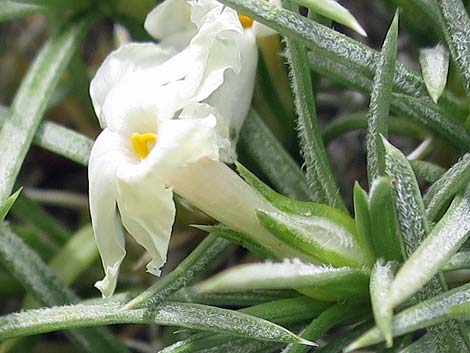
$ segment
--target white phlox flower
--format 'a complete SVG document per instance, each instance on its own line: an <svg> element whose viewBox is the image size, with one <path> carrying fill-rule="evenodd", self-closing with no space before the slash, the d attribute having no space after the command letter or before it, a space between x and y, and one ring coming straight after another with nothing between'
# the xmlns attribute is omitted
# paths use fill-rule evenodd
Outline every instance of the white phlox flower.
<svg viewBox="0 0 470 353"><path fill-rule="evenodd" d="M147 18L146 27L161 43L129 43L109 55L97 72L91 84L90 93L96 114L103 129L92 149L89 164L89 182L90 210L95 236L105 273L105 278L95 284L105 297L114 293L120 265L126 254L122 226L148 251L152 259L147 268L150 273L159 276L161 266L165 263L169 240L175 215L173 190L193 203L191 182L193 178L207 184L208 169L215 168L236 176L222 161L234 161L234 142L248 111L253 90L257 58L255 35L250 23L243 25L236 12L213 0L168 0L158 6Z"/></svg>

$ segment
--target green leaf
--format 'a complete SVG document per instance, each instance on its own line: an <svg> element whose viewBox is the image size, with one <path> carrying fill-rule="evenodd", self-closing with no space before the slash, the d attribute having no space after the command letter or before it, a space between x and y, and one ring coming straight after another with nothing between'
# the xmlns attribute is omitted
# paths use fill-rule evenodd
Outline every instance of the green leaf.
<svg viewBox="0 0 470 353"><path fill-rule="evenodd" d="M406 158L398 149L393 146L384 138L383 141L386 153L386 173L390 178L395 190L396 198L396 206L403 239L403 247L406 257L410 256L424 240L429 232L429 226L425 216L424 205L416 178L410 165Z"/></svg>
<svg viewBox="0 0 470 353"><path fill-rule="evenodd" d="M33 14L40 13L44 12L46 10L44 7L36 5L23 4L10 0L0 0L0 22L18 19L24 17L29 16Z"/></svg>
<svg viewBox="0 0 470 353"><path fill-rule="evenodd" d="M311 54L324 61L334 61L353 69L357 69L360 74L368 78L372 78L379 54L372 49L331 29L316 23L302 16L276 6L264 0L222 0L221 2L243 13L289 37L296 39L315 52ZM407 69L403 64L398 63L394 74L394 90L400 92L419 97L427 95L425 84L417 73ZM468 113L468 107L466 103L457 100L444 92L443 99L445 104L464 115Z"/></svg>
<svg viewBox="0 0 470 353"><path fill-rule="evenodd" d="M468 112L463 111L459 113L452 111L448 107L445 111L433 103L430 99L422 98L415 98L407 95L392 93L391 107L392 111L398 115L409 118L412 122L420 125L431 131L437 136L441 137L456 147L466 149L470 148L470 137L464 124L459 121L453 120L450 116L456 115L462 113L466 119ZM326 76L339 83L355 89L364 94L369 95L372 89L372 83L368 77L352 66L346 66L328 59L322 58L318 55L310 53L309 58L311 68L322 75Z"/></svg>
<svg viewBox="0 0 470 353"><path fill-rule="evenodd" d="M434 183L428 190L424 196L423 200L426 207L426 215L430 221L437 221L439 216L441 215L450 201L456 194L464 189L470 183L470 153L466 153L462 158L444 173L441 178Z"/></svg>
<svg viewBox="0 0 470 353"><path fill-rule="evenodd" d="M437 0L440 9L442 25L445 40L458 70L463 80L463 84L468 93L470 90L470 20L463 2L460 0Z"/></svg>
<svg viewBox="0 0 470 353"><path fill-rule="evenodd" d="M373 181L370 192L369 199L369 209L371 233L371 242L375 253L378 258L382 258L388 261L399 260L403 259L400 232L395 205L395 199L393 192L392 181L387 177L381 177Z"/></svg>
<svg viewBox="0 0 470 353"><path fill-rule="evenodd" d="M312 191L318 194L318 202L326 203L334 207L345 208L344 203L339 193L321 136L316 112L315 101L312 82L306 49L298 42L285 36L286 51L285 52L289 67L291 85L295 100L296 111L298 116L297 123L297 130L301 148L301 152L306 164L306 177L309 185ZM285 7L298 13L298 6L289 6L288 0L284 0ZM310 3L318 4L322 7L329 7L329 5L324 6L324 1L309 0ZM334 0L327 0L332 2L341 8Z"/></svg>
<svg viewBox="0 0 470 353"><path fill-rule="evenodd" d="M36 130L43 115L54 88L83 35L91 22L88 16L68 24L49 39L43 47L23 80L10 109L11 115L5 122L0 132L0 147L2 154L0 161L0 200L6 199L11 192L17 176L30 145Z"/></svg>
<svg viewBox="0 0 470 353"><path fill-rule="evenodd" d="M222 333L243 337L269 341L284 342L292 342L309 345L313 345L313 343L299 337L280 326L269 321L235 311L217 308L198 304L176 303L161 304L153 310L148 308L132 310L126 310L120 305L113 302L89 305L81 304L41 309L30 310L0 317L0 339L4 339L59 330L83 327L124 323L154 324L176 326Z"/></svg>
<svg viewBox="0 0 470 353"><path fill-rule="evenodd" d="M198 274L204 271L209 264L230 247L231 243L224 239L217 238L216 235L209 235L172 271L163 277L153 285L126 304L126 309L133 309L140 308L144 306L154 306L159 304L171 295L190 283Z"/></svg>
<svg viewBox="0 0 470 353"><path fill-rule="evenodd" d="M353 319L358 319L362 316L364 316L364 305L360 304L353 305L349 303L337 304L333 305L327 309L311 322L300 334L304 338L313 341L317 340L325 334L330 329L339 324L348 322ZM281 353L306 353L309 351L309 347L299 345L289 344Z"/></svg>
<svg viewBox="0 0 470 353"><path fill-rule="evenodd" d="M428 236L402 266L398 272L391 286L389 297L392 306L395 307L411 296L430 280L461 246L470 235L470 188L464 195L456 198L447 212L437 225L432 230Z"/></svg>
<svg viewBox="0 0 470 353"><path fill-rule="evenodd" d="M417 178L425 181L429 183L435 183L446 171L445 169L438 165L430 162L419 160L411 160L410 163ZM424 195L423 201L424 201L426 205L426 195Z"/></svg>
<svg viewBox="0 0 470 353"><path fill-rule="evenodd" d="M64 284L38 256L35 252L31 249L15 234L11 230L6 224L0 225L0 259L6 267L11 273L27 290L33 294L40 303L47 306L62 305L79 301L78 297ZM80 345L83 350L90 353L103 351L122 352L128 352L125 348L117 342L109 332L102 329L95 328L83 330L75 330L70 333L75 343ZM8 328L0 324L4 329Z"/></svg>
<svg viewBox="0 0 470 353"><path fill-rule="evenodd" d="M242 265L236 267L225 271L197 285L197 288L202 291L210 291L250 289L268 289L291 288L299 288L313 286L316 288L323 288L335 293L339 297L347 297L353 295L363 294L367 291L369 279L369 272L364 269L355 269L347 267L336 268L329 266L322 266L302 263L298 260L287 260L281 263L262 263Z"/></svg>
<svg viewBox="0 0 470 353"><path fill-rule="evenodd" d="M393 336L395 337L421 329L430 327L448 320L448 310L452 307L467 302L470 294L470 283L461 287L455 288L423 302L409 308L395 315L393 319L392 328ZM374 344L382 342L384 339L382 334L378 327L373 327L352 343L344 350L347 352ZM436 341L433 337L433 341L436 345Z"/></svg>
<svg viewBox="0 0 470 353"><path fill-rule="evenodd" d="M353 194L353 198L355 218L355 222L357 233L357 238L362 247L368 249L376 258L372 245L372 232L370 215L369 210L369 202L368 197L364 189L360 186L359 182L356 181L354 185Z"/></svg>
<svg viewBox="0 0 470 353"><path fill-rule="evenodd" d="M315 195L310 190L304 175L298 165L276 139L268 128L253 109L249 114L245 122L241 131L239 145L244 151L256 164L269 179L273 186L282 193L295 198L303 200L308 200L315 199Z"/></svg>
<svg viewBox="0 0 470 353"><path fill-rule="evenodd" d="M272 234L293 248L322 262L336 266L348 266L359 267L367 265L372 261L371 256L365 249L361 248L353 234L339 224L330 220L326 217L308 216L258 210L257 215L262 225Z"/></svg>
<svg viewBox="0 0 470 353"><path fill-rule="evenodd" d="M194 287L185 287L170 296L169 300L173 301L194 303L224 307L240 307L256 305L282 299L292 298L300 296L300 295L297 291L281 289L271 290L266 289L260 290L221 291L217 292L201 292Z"/></svg>
<svg viewBox="0 0 470 353"><path fill-rule="evenodd" d="M383 44L382 51L377 62L370 101L367 134L367 172L370 186L377 177L385 175L385 152L382 144L380 140L380 135L388 136L388 125L387 121L389 116L393 77L394 75L397 52L398 30L398 12L396 12Z"/></svg>
<svg viewBox="0 0 470 353"><path fill-rule="evenodd" d="M322 130L322 134L324 142L327 145L334 139L340 135L354 130L367 128L367 113L363 112L359 112L334 119ZM421 139L425 138L426 132L415 124L404 118L398 117L392 117L388 122L390 133L406 137Z"/></svg>
<svg viewBox="0 0 470 353"><path fill-rule="evenodd" d="M371 273L370 284L370 293L373 313L376 324L380 330L386 341L387 347L391 347L393 343L392 328L392 322L393 310L389 300L389 292L393 277L393 264L390 262L384 263L380 258L376 263Z"/></svg>
<svg viewBox="0 0 470 353"><path fill-rule="evenodd" d="M437 103L446 86L449 64L449 55L443 44L439 44L432 48L421 49L419 59L424 80L429 94L435 103Z"/></svg>
<svg viewBox="0 0 470 353"><path fill-rule="evenodd" d="M320 314L332 304L330 303L317 301L306 297L298 297L289 299L279 300L242 309L238 311L246 314L258 317L283 325L290 325L310 320L314 317ZM203 332L194 334L187 338L163 349L158 353L189 353L210 351L216 349L219 353L221 346L228 341L238 344L242 343L241 339L237 339L226 335L218 334L214 334L207 332ZM244 350L240 350L239 353L244 353ZM232 345L229 346L234 349Z"/></svg>
<svg viewBox="0 0 470 353"><path fill-rule="evenodd" d="M410 257L424 240L429 233L429 225L425 214L424 207L419 188L411 167L403 154L384 139L386 155L386 172L393 181L396 197L396 205L403 243L403 247L405 259ZM436 336L436 341L440 342L439 349L443 352L448 351L451 345L455 343L460 350L465 351L468 349L465 342L462 329L454 320L447 323L429 328L430 333ZM441 273L431 279L417 294L418 298L422 300L432 297L447 290L447 286L443 278Z"/></svg>
<svg viewBox="0 0 470 353"><path fill-rule="evenodd" d="M301 5L306 7L318 14L350 28L357 32L363 36L367 37L367 34L354 17L349 11L334 0L289 0L294 1Z"/></svg>
<svg viewBox="0 0 470 353"><path fill-rule="evenodd" d="M34 136L33 142L39 146L47 150L83 165L87 165L93 142L91 139L79 133L52 122L42 122L39 126Z"/></svg>
<svg viewBox="0 0 470 353"><path fill-rule="evenodd" d="M463 252L459 252L452 256L442 268L443 271L450 271L464 269L470 269L470 252L468 251L461 251Z"/></svg>
<svg viewBox="0 0 470 353"><path fill-rule="evenodd" d="M18 197L22 190L22 188L19 188L18 190L5 200L0 202L0 223L3 222L3 221L10 210L13 206Z"/></svg>

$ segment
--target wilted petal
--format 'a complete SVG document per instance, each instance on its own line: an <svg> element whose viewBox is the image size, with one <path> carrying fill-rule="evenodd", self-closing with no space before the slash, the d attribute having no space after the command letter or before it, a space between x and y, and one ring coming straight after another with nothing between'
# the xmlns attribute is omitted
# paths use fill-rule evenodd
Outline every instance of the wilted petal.
<svg viewBox="0 0 470 353"><path fill-rule="evenodd" d="M175 208L172 191L164 186L160 181L147 177L143 179L135 175L129 170L122 170L118 172L118 204L124 226L130 234L141 245L149 252L152 260L147 266L147 271L157 276L160 275L160 269L166 261L166 257L173 223L175 216Z"/></svg>
<svg viewBox="0 0 470 353"><path fill-rule="evenodd" d="M101 127L105 128L108 124L106 120L102 115L102 108L109 93L124 77L134 72L143 70L151 67L155 67L170 57L171 52L163 49L157 45L150 43L131 43L121 47L110 54L103 63L98 70L90 85L90 94L96 114L99 120Z"/></svg>
<svg viewBox="0 0 470 353"><path fill-rule="evenodd" d="M97 246L100 253L105 275L104 279L94 284L102 293L104 297L111 296L115 289L120 265L125 255L124 240L122 229L117 215L116 204L117 195L116 174L116 170L119 165L124 162L123 158L124 154L121 152L117 134L104 130L98 137L92 149L89 164L89 197L91 217Z"/></svg>

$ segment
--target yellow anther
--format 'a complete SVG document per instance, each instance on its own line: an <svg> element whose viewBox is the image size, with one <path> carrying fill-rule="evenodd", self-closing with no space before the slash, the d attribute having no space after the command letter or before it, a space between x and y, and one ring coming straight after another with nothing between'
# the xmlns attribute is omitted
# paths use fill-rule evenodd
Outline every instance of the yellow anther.
<svg viewBox="0 0 470 353"><path fill-rule="evenodd" d="M239 19L243 28L246 29L251 28L254 22L254 21L251 17L241 14L239 14Z"/></svg>
<svg viewBox="0 0 470 353"><path fill-rule="evenodd" d="M146 158L150 152L153 146L157 141L157 135L154 133L142 133L144 134L136 133L131 134L131 143L133 148L135 152L139 157L142 160Z"/></svg>

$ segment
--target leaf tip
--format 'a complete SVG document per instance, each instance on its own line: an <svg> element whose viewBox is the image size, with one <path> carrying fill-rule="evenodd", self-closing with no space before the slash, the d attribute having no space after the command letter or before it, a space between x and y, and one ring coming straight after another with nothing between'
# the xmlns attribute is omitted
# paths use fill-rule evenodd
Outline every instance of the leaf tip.
<svg viewBox="0 0 470 353"><path fill-rule="evenodd" d="M318 347L318 343L317 345L316 343L305 339L301 337L299 337L298 343L301 344L314 347Z"/></svg>

